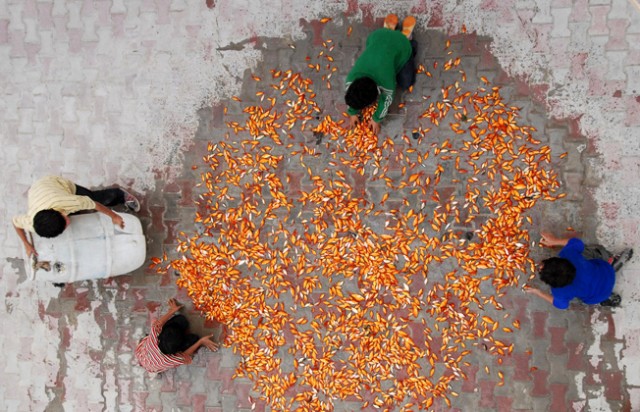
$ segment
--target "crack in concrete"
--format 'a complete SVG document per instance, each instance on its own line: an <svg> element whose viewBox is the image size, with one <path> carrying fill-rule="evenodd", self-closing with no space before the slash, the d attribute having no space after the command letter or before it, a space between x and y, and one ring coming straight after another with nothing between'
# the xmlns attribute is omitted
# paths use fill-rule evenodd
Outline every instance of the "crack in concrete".
<svg viewBox="0 0 640 412"><path fill-rule="evenodd" d="M239 51L243 50L245 45L252 42L252 40L250 39L246 39L237 43L233 42L225 46L219 47L215 50L220 51Z"/></svg>

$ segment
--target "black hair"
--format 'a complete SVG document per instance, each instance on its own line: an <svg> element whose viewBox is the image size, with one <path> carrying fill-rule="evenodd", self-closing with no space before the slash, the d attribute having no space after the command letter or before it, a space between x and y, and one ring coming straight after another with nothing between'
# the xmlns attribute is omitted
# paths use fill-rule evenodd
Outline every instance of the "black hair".
<svg viewBox="0 0 640 412"><path fill-rule="evenodd" d="M67 223L64 215L56 210L50 209L42 210L36 213L33 219L33 227L35 231L39 236L47 238L52 238L61 234L66 227Z"/></svg>
<svg viewBox="0 0 640 412"><path fill-rule="evenodd" d="M543 266L539 273L542 281L552 287L557 288L566 286L572 283L575 277L576 269L574 265L567 259L557 257L553 257L542 261Z"/></svg>
<svg viewBox="0 0 640 412"><path fill-rule="evenodd" d="M169 319L163 326L161 332L158 336L158 347L163 354L170 355L186 351L190 347L198 341L199 336L188 332L189 328L188 320L183 315L179 314Z"/></svg>
<svg viewBox="0 0 640 412"><path fill-rule="evenodd" d="M345 95L345 101L349 107L357 110L361 110L375 102L378 97L378 87L374 80L368 77L362 77L353 81L348 88Z"/></svg>
<svg viewBox="0 0 640 412"><path fill-rule="evenodd" d="M171 355L180 352L184 351L184 339L185 333L181 328L174 326L167 326L165 325L162 330L158 337L158 346L162 353L167 355Z"/></svg>

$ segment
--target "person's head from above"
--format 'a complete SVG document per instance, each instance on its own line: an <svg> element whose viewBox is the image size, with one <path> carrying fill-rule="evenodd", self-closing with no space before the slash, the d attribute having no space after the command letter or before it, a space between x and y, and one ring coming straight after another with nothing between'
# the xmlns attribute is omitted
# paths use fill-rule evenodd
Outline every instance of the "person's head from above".
<svg viewBox="0 0 640 412"><path fill-rule="evenodd" d="M566 286L572 283L576 274L576 270L573 264L567 259L557 257L553 257L542 261L542 267L539 272L542 281L552 287L557 288Z"/></svg>
<svg viewBox="0 0 640 412"><path fill-rule="evenodd" d="M33 226L34 230L40 237L51 238L58 236L63 232L70 222L69 217L62 213L52 209L45 209L47 210L42 210L36 213L33 219Z"/></svg>
<svg viewBox="0 0 640 412"><path fill-rule="evenodd" d="M183 351L184 339L184 331L181 329L172 325L165 325L162 330L158 337L158 346L161 352L167 355L171 355Z"/></svg>
<svg viewBox="0 0 640 412"><path fill-rule="evenodd" d="M350 107L357 110L361 110L373 104L378 99L378 88L376 83L370 77L362 77L353 81L348 88L345 95L345 102Z"/></svg>

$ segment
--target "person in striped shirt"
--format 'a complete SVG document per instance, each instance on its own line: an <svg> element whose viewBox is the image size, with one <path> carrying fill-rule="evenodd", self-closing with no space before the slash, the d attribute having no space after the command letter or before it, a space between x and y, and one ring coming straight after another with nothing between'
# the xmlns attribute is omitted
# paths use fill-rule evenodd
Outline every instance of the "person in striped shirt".
<svg viewBox="0 0 640 412"><path fill-rule="evenodd" d="M28 213L13 218L13 225L29 256L37 253L32 243L28 240L26 231L34 232L43 237L52 238L61 234L70 222L68 216L81 211L96 210L110 217L115 225L124 227L123 218L108 208L114 206L123 204L128 209L137 213L140 209L139 201L129 192L119 188L112 188L92 191L59 176L46 176L35 182L28 191Z"/></svg>
<svg viewBox="0 0 640 412"><path fill-rule="evenodd" d="M402 31L395 31L398 24L398 16L390 13L384 20L384 28L376 30L368 36L364 50L347 76L345 100L348 106L349 123L351 128L355 126L359 120L359 114L361 110L377 102L377 108L368 125L376 135L380 130L380 121L386 116L393 99L396 85L403 89L407 89L414 84L416 75L415 58L418 43L412 39L412 33L416 23L415 17L409 16L402 22Z"/></svg>
<svg viewBox="0 0 640 412"><path fill-rule="evenodd" d="M188 322L183 315L174 315L183 307L173 298L168 301L169 308L168 312L152 324L151 333L140 341L135 352L136 357L140 365L150 373L159 373L192 362L192 357L202 345L215 352L219 349L219 345L211 340L213 334L201 338L188 332Z"/></svg>

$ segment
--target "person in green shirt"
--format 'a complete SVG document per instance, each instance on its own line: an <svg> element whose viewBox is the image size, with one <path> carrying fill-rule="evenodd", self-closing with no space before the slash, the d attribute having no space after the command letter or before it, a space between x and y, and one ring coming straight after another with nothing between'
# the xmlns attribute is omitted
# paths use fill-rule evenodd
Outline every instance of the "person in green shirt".
<svg viewBox="0 0 640 412"><path fill-rule="evenodd" d="M376 30L367 37L365 49L353 66L346 79L346 88L345 101L349 107L348 110L350 127L354 127L359 119L359 114L361 110L377 102L377 108L369 123L370 128L376 135L380 130L380 122L385 117L392 102L396 86L407 90L415 81L415 59L417 44L411 37L416 21L415 17L409 15L403 22L401 31L395 31L399 18L394 14L389 14L385 19L384 28Z"/></svg>

